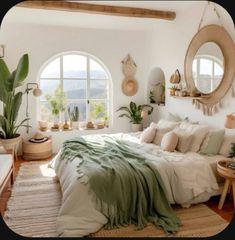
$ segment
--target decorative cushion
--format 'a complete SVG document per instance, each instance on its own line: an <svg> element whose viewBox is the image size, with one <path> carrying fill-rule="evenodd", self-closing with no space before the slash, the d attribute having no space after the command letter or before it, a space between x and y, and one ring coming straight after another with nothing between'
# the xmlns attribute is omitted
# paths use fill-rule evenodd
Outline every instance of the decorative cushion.
<svg viewBox="0 0 235 240"><path fill-rule="evenodd" d="M155 136L156 132L156 128L150 127L147 128L141 133L140 138L140 142L151 143L153 140Z"/></svg>
<svg viewBox="0 0 235 240"><path fill-rule="evenodd" d="M209 131L209 127L205 125L194 124L187 122L183 121L179 126L181 129L185 131L185 134L192 135L192 139L190 148L187 150L190 152L198 152L203 141Z"/></svg>
<svg viewBox="0 0 235 240"><path fill-rule="evenodd" d="M191 134L184 130L179 127L176 127L173 131L178 137L178 142L176 148L176 150L181 152L184 153L188 151L191 146L191 144L193 137Z"/></svg>
<svg viewBox="0 0 235 240"><path fill-rule="evenodd" d="M172 131L167 133L163 136L161 143L161 149L164 151L173 152L175 149L177 145L178 141L178 136Z"/></svg>
<svg viewBox="0 0 235 240"><path fill-rule="evenodd" d="M175 128L175 127L180 124L177 122L167 120L163 119L161 119L157 124L153 122L150 125L150 127L156 128L156 133L155 137L153 141L153 143L157 145L161 145L161 141L163 136L168 132L169 132Z"/></svg>
<svg viewBox="0 0 235 240"><path fill-rule="evenodd" d="M229 157L231 151L232 143L235 143L235 135L226 135L228 136L224 136L224 139L221 147L219 151L219 154L225 156L225 157Z"/></svg>
<svg viewBox="0 0 235 240"><path fill-rule="evenodd" d="M200 152L201 154L210 155L216 155L220 150L220 148L223 142L225 131L224 129L220 130L213 130L208 133L201 147Z"/></svg>

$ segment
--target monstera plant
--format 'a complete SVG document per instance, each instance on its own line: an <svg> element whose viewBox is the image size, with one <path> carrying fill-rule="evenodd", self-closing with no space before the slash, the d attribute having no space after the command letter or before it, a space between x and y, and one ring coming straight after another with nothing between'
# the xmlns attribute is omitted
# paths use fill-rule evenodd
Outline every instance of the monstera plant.
<svg viewBox="0 0 235 240"><path fill-rule="evenodd" d="M24 123L28 120L27 118L18 122L18 115L20 107L22 102L22 98L24 93L20 91L17 91L19 87L23 85L24 81L28 74L28 64L29 66L28 54L24 54L20 59L16 69L12 72L10 72L8 67L3 59L0 59L0 100L3 105L3 111L0 115L0 142L4 145L9 143L13 144L19 140L20 136L17 131L21 127L28 127Z"/></svg>

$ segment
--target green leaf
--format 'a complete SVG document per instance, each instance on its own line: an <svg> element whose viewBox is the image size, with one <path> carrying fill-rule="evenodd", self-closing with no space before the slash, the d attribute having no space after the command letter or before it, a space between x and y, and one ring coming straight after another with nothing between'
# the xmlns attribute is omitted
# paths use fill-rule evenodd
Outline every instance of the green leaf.
<svg viewBox="0 0 235 240"><path fill-rule="evenodd" d="M13 115L13 120L14 122L17 118L18 114L22 101L22 97L23 93L22 92L18 92L14 97L13 104L13 109L12 107Z"/></svg>
<svg viewBox="0 0 235 240"><path fill-rule="evenodd" d="M21 58L18 64L16 71L15 78L15 82L14 86L16 87L19 83L24 81L28 74L29 65L29 61L28 54L24 54Z"/></svg>
<svg viewBox="0 0 235 240"><path fill-rule="evenodd" d="M13 92L14 88L15 77L16 71L17 70L13 71L7 79L5 85L7 91L9 92Z"/></svg>
<svg viewBox="0 0 235 240"><path fill-rule="evenodd" d="M125 116L126 117L130 119L132 118L127 114L125 113L122 114L118 116L120 118Z"/></svg>
<svg viewBox="0 0 235 240"><path fill-rule="evenodd" d="M124 107L121 107L117 110L115 111L125 111L129 113L130 114L131 113L128 107L122 106Z"/></svg>
<svg viewBox="0 0 235 240"><path fill-rule="evenodd" d="M137 111L137 107L135 103L134 102L130 102L130 108L131 112L135 113Z"/></svg>
<svg viewBox="0 0 235 240"><path fill-rule="evenodd" d="M10 75L9 69L8 68L4 60L2 59L0 59L0 100L4 103L5 103L7 95L6 88L6 82L8 78Z"/></svg>

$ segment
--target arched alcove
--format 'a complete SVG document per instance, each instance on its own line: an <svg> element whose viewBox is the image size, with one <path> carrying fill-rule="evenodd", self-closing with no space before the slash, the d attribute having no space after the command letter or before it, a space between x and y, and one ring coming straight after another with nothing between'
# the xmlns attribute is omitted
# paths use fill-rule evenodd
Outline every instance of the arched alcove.
<svg viewBox="0 0 235 240"><path fill-rule="evenodd" d="M148 101L150 104L165 105L165 75L163 71L160 67L156 67L151 70L148 80L147 95L148 93Z"/></svg>

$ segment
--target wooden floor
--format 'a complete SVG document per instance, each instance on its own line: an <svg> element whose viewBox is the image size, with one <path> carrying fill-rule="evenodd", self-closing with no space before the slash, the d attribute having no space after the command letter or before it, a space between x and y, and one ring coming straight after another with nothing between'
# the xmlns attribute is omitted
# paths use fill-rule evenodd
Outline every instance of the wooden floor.
<svg viewBox="0 0 235 240"><path fill-rule="evenodd" d="M234 212L233 202L231 197L228 195L223 207L222 210L219 210L218 207L219 200L219 196L213 197L207 202L205 204L214 211L222 217L229 222L232 220ZM5 188L0 197L0 210L2 214L4 212L6 208L7 202L11 194L11 190L10 181L7 186ZM20 157L19 156L18 161L15 161L15 170L14 168L15 173L14 176L16 177L17 174L19 170L19 168L22 162L24 162L24 160Z"/></svg>

